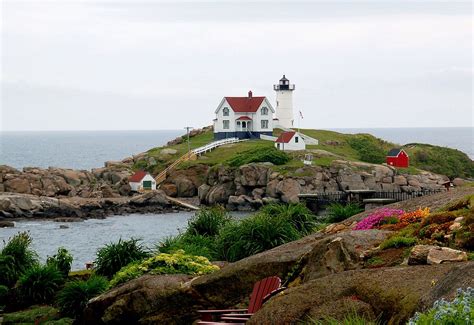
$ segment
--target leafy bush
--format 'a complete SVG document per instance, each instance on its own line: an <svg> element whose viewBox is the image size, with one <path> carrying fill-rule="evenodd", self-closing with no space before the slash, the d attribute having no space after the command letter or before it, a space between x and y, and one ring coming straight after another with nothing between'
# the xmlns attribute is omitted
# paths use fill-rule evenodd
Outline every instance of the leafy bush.
<svg viewBox="0 0 474 325"><path fill-rule="evenodd" d="M307 234L311 233L316 225L315 217L309 209L303 204L298 203L296 204L272 204L264 206L258 213L269 215L267 216L278 218L283 218L292 224L299 233L303 234Z"/></svg>
<svg viewBox="0 0 474 325"><path fill-rule="evenodd" d="M474 176L474 162L464 153L458 150L454 149L428 145L423 145L424 149L420 151L416 151L411 160L411 163L418 168L434 172L435 173L446 175L452 179L456 177L470 178Z"/></svg>
<svg viewBox="0 0 474 325"><path fill-rule="evenodd" d="M62 275L56 267L49 265L41 266L39 265L35 265L25 271L18 281L18 292L21 300L26 304L43 303L51 301L57 291L64 281Z"/></svg>
<svg viewBox="0 0 474 325"><path fill-rule="evenodd" d="M7 286L1 285L0 286L0 310L2 310L5 305L7 301L8 291L9 293L9 288Z"/></svg>
<svg viewBox="0 0 474 325"><path fill-rule="evenodd" d="M14 285L20 276L28 269L38 263L38 258L36 253L30 248L32 241L32 239L28 232L21 232L8 239L8 243L4 241L4 246L0 253L0 284L5 285L10 287Z"/></svg>
<svg viewBox="0 0 474 325"><path fill-rule="evenodd" d="M178 250L184 250L187 254L199 256L203 256L207 258L212 260L217 258L216 249L216 241L214 237L205 236L199 235L193 235L188 233L184 233L173 237L169 237L165 238L162 242L160 242L157 248L160 253L172 253Z"/></svg>
<svg viewBox="0 0 474 325"><path fill-rule="evenodd" d="M385 162L386 153L382 146L382 140L372 137L368 135L358 135L348 139L348 143L353 149L357 151L360 160L371 163L375 163L379 164Z"/></svg>
<svg viewBox="0 0 474 325"><path fill-rule="evenodd" d="M4 319L3 320L4 324L42 324L59 324L59 321L53 321L59 319L59 314L57 309L51 306L33 306L25 310L9 313L3 315ZM70 322L62 324L72 324L72 320Z"/></svg>
<svg viewBox="0 0 474 325"><path fill-rule="evenodd" d="M363 211L364 210L360 205L353 203L349 203L345 205L338 203L332 203L327 208L328 212L328 216L326 220L328 222L333 223L342 221L350 217Z"/></svg>
<svg viewBox="0 0 474 325"><path fill-rule="evenodd" d="M295 229L294 225L285 218L277 217L272 217L265 213L261 213L254 216L234 223L230 223L222 229L217 239L217 249L220 257L228 261L235 261L246 257L272 248L291 241L299 239L302 235Z"/></svg>
<svg viewBox="0 0 474 325"><path fill-rule="evenodd" d="M416 238L412 237L395 236L390 238L389 238L384 241L380 244L380 249L396 248L412 246L416 244L417 240Z"/></svg>
<svg viewBox="0 0 474 325"><path fill-rule="evenodd" d="M111 243L101 248L97 252L97 257L95 261L96 273L110 278L123 267L132 262L141 260L150 256L150 254L145 247L141 244L139 240L133 238L129 240L125 240L119 239L118 243Z"/></svg>
<svg viewBox="0 0 474 325"><path fill-rule="evenodd" d="M141 262L134 262L122 268L113 278L110 283L110 286L113 287L138 277L146 273L157 274L184 274L199 275L211 273L219 269L219 267L211 264L207 258L201 256L197 256L186 254L183 250L179 250L171 254L162 253L147 259Z"/></svg>
<svg viewBox="0 0 474 325"><path fill-rule="evenodd" d="M409 320L408 324L411 325L440 324L472 324L472 320L474 319L474 289L469 287L465 291L461 289L457 289L457 295L453 301L449 302L444 299L435 301L432 308L423 313L417 313Z"/></svg>
<svg viewBox="0 0 474 325"><path fill-rule="evenodd" d="M82 313L88 301L106 290L108 286L108 282L106 278L101 276L93 275L87 280L75 280L67 283L62 290L58 293L57 300L57 304L59 307L61 314L72 317L77 319Z"/></svg>
<svg viewBox="0 0 474 325"><path fill-rule="evenodd" d="M257 148L248 150L236 155L228 161L228 164L233 167L237 167L241 166L245 164L256 162L270 162L276 165L281 165L285 164L291 160L290 156L284 152L273 147L268 147L266 148Z"/></svg>
<svg viewBox="0 0 474 325"><path fill-rule="evenodd" d="M60 271L65 279L68 275L71 269L71 265L73 260L73 256L69 253L67 249L60 247L55 255L51 256L48 256L46 263L46 264L51 265L55 267Z"/></svg>
<svg viewBox="0 0 474 325"><path fill-rule="evenodd" d="M188 221L188 225L187 232L189 234L207 236L216 236L221 228L229 222L231 221L231 217L227 213L222 207L212 207L210 208L204 208L200 210Z"/></svg>

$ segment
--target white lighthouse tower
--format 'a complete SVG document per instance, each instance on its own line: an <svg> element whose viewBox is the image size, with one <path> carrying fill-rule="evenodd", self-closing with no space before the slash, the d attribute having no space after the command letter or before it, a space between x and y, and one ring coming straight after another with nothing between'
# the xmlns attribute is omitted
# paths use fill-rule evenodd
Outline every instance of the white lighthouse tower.
<svg viewBox="0 0 474 325"><path fill-rule="evenodd" d="M279 80L279 84L273 86L276 93L276 116L278 119L277 127L278 126L285 128L292 128L294 120L293 113L293 105L292 94L295 89L295 85L290 83L288 79L284 76Z"/></svg>

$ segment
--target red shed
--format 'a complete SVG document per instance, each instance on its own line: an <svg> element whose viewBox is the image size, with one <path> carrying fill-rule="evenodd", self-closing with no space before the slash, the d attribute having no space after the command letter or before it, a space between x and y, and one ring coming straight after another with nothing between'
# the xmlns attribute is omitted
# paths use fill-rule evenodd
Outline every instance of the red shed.
<svg viewBox="0 0 474 325"><path fill-rule="evenodd" d="M398 167L408 167L409 165L409 157L408 155L404 150L395 148L390 150L386 157L386 163L391 166Z"/></svg>

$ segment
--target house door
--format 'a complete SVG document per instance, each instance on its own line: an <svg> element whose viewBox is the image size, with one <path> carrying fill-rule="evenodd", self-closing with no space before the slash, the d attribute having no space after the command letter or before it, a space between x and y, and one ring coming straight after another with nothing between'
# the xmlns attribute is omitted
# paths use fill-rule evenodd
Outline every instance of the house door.
<svg viewBox="0 0 474 325"><path fill-rule="evenodd" d="M152 188L152 181L143 181L143 188L146 190L151 190Z"/></svg>

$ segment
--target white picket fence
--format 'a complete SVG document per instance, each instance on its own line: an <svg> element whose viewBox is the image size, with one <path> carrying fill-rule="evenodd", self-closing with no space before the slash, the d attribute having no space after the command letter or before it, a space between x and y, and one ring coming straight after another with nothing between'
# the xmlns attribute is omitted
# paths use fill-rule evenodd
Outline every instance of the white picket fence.
<svg viewBox="0 0 474 325"><path fill-rule="evenodd" d="M224 145L245 141L247 139L241 139L237 138L233 137L235 138L228 138L212 142L200 147L192 150L193 153L197 155L208 152L217 147Z"/></svg>

